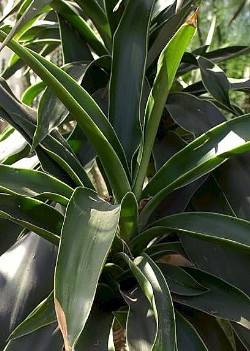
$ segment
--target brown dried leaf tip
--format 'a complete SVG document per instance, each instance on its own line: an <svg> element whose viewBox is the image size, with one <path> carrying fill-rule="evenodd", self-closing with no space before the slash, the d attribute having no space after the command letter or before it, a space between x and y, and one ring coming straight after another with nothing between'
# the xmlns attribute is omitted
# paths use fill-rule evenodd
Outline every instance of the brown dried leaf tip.
<svg viewBox="0 0 250 351"><path fill-rule="evenodd" d="M67 324L65 314L58 300L55 298L54 302L55 304L55 309L59 326L60 329L63 337L65 349L65 351L72 351L72 349L70 345L69 344L68 337Z"/></svg>
<svg viewBox="0 0 250 351"><path fill-rule="evenodd" d="M190 17L188 17L188 18L186 22L186 23L195 27L196 29L197 25L197 22L199 14L199 9L198 7Z"/></svg>

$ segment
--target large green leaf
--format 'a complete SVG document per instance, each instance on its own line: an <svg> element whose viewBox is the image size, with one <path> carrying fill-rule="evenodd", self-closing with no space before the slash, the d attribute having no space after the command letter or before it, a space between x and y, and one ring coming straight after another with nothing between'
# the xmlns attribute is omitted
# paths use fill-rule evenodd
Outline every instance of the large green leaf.
<svg viewBox="0 0 250 351"><path fill-rule="evenodd" d="M202 311L219 318L225 319L230 321L234 321L248 329L250 329L250 298L240 290L220 279L203 271L192 268L185 268L197 281L209 290L205 293L194 297L188 297L177 295L174 296L174 300L180 303Z"/></svg>
<svg viewBox="0 0 250 351"><path fill-rule="evenodd" d="M4 350L5 351L12 351L29 350L33 349L38 351L42 344L42 351L61 351L63 346L62 338L60 332L56 323L49 325L39 329L32 333L24 336L20 338L10 341Z"/></svg>
<svg viewBox="0 0 250 351"><path fill-rule="evenodd" d="M84 61L92 61L93 57L89 48L85 40L83 40L78 31L62 16L58 13L58 17L60 28L61 40L63 52L64 62L66 64L71 62Z"/></svg>
<svg viewBox="0 0 250 351"><path fill-rule="evenodd" d="M192 351L208 351L208 349L201 338L196 330L188 320L183 317L183 315L177 312L176 315L177 338L177 343L178 351L183 351L187 350Z"/></svg>
<svg viewBox="0 0 250 351"><path fill-rule="evenodd" d="M240 253L247 253L249 250L249 237L248 232L250 223L246 221L237 218L214 213L190 212L192 213L182 213L169 216L154 222L152 227L146 230L132 240L131 245L136 252L143 250L154 238L159 238L172 232L173 231L179 231L179 235L183 237L185 236L193 238L198 238L204 241L213 242L226 246L232 247L232 248Z"/></svg>
<svg viewBox="0 0 250 351"><path fill-rule="evenodd" d="M147 198L153 196L153 197L144 208L141 213L141 222L146 223L153 211L170 192L195 180L219 166L235 154L244 153L250 149L250 134L248 134L250 117L249 115L245 115L221 124L202 135L189 144L165 163L155 176L150 181L143 191L143 197ZM189 162L185 162L188 158Z"/></svg>
<svg viewBox="0 0 250 351"><path fill-rule="evenodd" d="M192 95L185 93L179 93L175 94L171 94L168 99L166 107L174 121L183 128L191 132L196 136L198 136L202 134L208 130L225 121L224 117L220 111L214 104L209 101L202 99L200 99Z"/></svg>
<svg viewBox="0 0 250 351"><path fill-rule="evenodd" d="M114 138L119 149L120 145L108 121L91 97L68 75L56 66L51 63L34 52L27 50L13 40L9 44L10 48L12 49L29 64L38 75L47 82L47 84L53 88L58 96L69 110L73 114L96 149L99 155L104 168L112 184L115 195L119 201L128 190L129 192L130 186L125 171L116 153L104 134L97 126L80 104L81 103L88 107L92 112L96 118L101 118L101 122L106 126L108 131ZM6 37L4 33L0 31L0 40ZM71 95L69 91L71 91L73 95ZM97 113L98 117L94 114Z"/></svg>
<svg viewBox="0 0 250 351"><path fill-rule="evenodd" d="M235 250L237 246L250 249L250 238L248 234L250 227L250 222L235 217L227 216L221 214L200 212L186 212L184 213L178 214L166 217L153 223L152 226L165 227L166 229L170 229L180 231L180 235L191 235L202 237L208 240L222 240L230 245L235 245Z"/></svg>
<svg viewBox="0 0 250 351"><path fill-rule="evenodd" d="M11 248L1 255L0 260L1 292L1 301L4 301L4 308L0 308L0 322L1 326L0 341L0 347L3 349L10 334L20 322L22 322L26 317L42 300L46 298L53 288L53 279L56 254L56 247L47 241L33 233L29 233L17 241Z"/></svg>
<svg viewBox="0 0 250 351"><path fill-rule="evenodd" d="M0 194L0 218L7 219L12 221L26 228L35 232L41 236L55 244L59 244L59 237L63 220L63 216L56 210L52 207L40 201L20 195L12 194Z"/></svg>
<svg viewBox="0 0 250 351"><path fill-rule="evenodd" d="M154 0L140 0L138 1L130 0L114 37L113 48L112 73L110 87L110 96L109 117L111 122L114 127L126 153L128 160L131 160L133 155L139 144L141 137L140 112L140 108L145 71L145 65L147 57L148 36L150 19L152 10L154 4Z"/></svg>
<svg viewBox="0 0 250 351"><path fill-rule="evenodd" d="M166 281L161 271L155 263L145 254L140 257L137 257L133 262L125 255L123 255L138 283L144 294L150 303L155 317L157 326L155 340L151 351L162 351L167 349L174 351L176 347L176 339L175 318L173 304L170 292Z"/></svg>
<svg viewBox="0 0 250 351"><path fill-rule="evenodd" d="M73 189L68 186L62 182L51 176L45 173L40 171L24 169L20 169L4 165L0 165L0 186L2 191L7 192L30 196L37 196L41 194L45 194L49 197L53 194L58 194L69 199L73 193Z"/></svg>
<svg viewBox="0 0 250 351"><path fill-rule="evenodd" d="M73 349L87 321L95 295L98 281L105 261L115 236L119 220L120 206L107 203L96 196L95 192L82 188L78 188L74 192L66 212L64 225L62 231L62 238L60 244L55 276L55 304L58 321L64 338L65 348L68 351Z"/></svg>
<svg viewBox="0 0 250 351"><path fill-rule="evenodd" d="M149 302L143 294L142 289L138 289L129 296L124 296L125 300L129 306L129 310L127 318L126 329L126 334L127 342L129 350L146 351L151 351L154 341L156 333L156 323L153 312L152 307Z"/></svg>
<svg viewBox="0 0 250 351"><path fill-rule="evenodd" d="M134 190L137 198L141 198L141 193L145 178L156 135L165 105L167 97L169 93L182 57L187 47L190 43L196 31L195 26L196 14L195 16L186 23L179 29L162 52L158 61L157 72L152 89L149 96L146 108L145 117L145 123L146 123L144 135L144 140L139 153L139 159L138 161L139 165L134 185Z"/></svg>

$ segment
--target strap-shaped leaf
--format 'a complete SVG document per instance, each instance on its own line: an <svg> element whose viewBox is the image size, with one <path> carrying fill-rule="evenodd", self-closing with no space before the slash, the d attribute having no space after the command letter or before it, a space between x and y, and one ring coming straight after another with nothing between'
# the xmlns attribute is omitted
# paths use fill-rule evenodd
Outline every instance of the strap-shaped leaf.
<svg viewBox="0 0 250 351"><path fill-rule="evenodd" d="M9 44L10 48L12 49L26 61L40 77L46 81L48 85L54 89L57 95L62 101L68 109L75 117L82 128L94 146L100 158L104 168L113 186L114 193L118 200L121 200L125 193L131 189L124 169L119 158L107 138L90 117L80 104L87 101L87 105L95 116L96 110L99 115L103 124L115 139L117 141L117 139L108 121L97 106L92 98L68 75L60 69L39 55L24 48L15 41L11 41ZM2 32L0 32L0 40L7 36ZM69 93L71 89L72 95ZM120 144L117 142L118 148Z"/></svg>
<svg viewBox="0 0 250 351"><path fill-rule="evenodd" d="M112 326L114 317L111 312L102 310L97 304L93 305L88 319L86 324L80 336L76 346L76 351L87 350L99 351L108 350L109 344L109 337L112 330ZM95 331L98 329L98 332Z"/></svg>
<svg viewBox="0 0 250 351"><path fill-rule="evenodd" d="M75 7L74 7L69 3L63 0L53 0L52 5L53 9L57 11L59 15L71 24L73 28L75 28L83 40L87 42L94 51L99 55L103 55L107 54L107 50L99 38L88 23L88 22L83 19L80 14Z"/></svg>
<svg viewBox="0 0 250 351"><path fill-rule="evenodd" d="M144 208L141 213L141 222L146 223L153 211L169 193L178 188L190 183L214 169L226 161L232 156L239 153L244 153L250 149L250 136L249 129L250 115L245 115L223 123L202 135L189 144L165 163L157 173L150 181L143 191L143 197L153 197ZM188 158L189 162L185 162Z"/></svg>
<svg viewBox="0 0 250 351"><path fill-rule="evenodd" d="M40 14L44 7L48 5L53 1L51 0L32 0L32 1L22 16L15 25L5 39L0 48L1 51L5 45L6 46L13 37L18 34L27 23L35 17Z"/></svg>
<svg viewBox="0 0 250 351"><path fill-rule="evenodd" d="M63 220L63 216L57 211L52 207L38 200L14 194L0 194L0 218L7 219L24 227L38 234L42 237L57 245L59 244L59 237L61 230Z"/></svg>
<svg viewBox="0 0 250 351"><path fill-rule="evenodd" d="M128 264L139 285L152 307L156 321L157 326L155 340L151 351L163 351L167 349L173 351L176 349L176 337L175 318L173 305L171 295L166 280L157 265L145 254L143 256L139 257L132 261L124 253L123 256Z"/></svg>
<svg viewBox="0 0 250 351"><path fill-rule="evenodd" d="M120 205L112 205L103 201L92 191L82 188L77 188L70 201L66 212L64 225L62 231L62 238L60 244L55 276L55 304L58 321L63 335L66 350L69 351L73 349L87 321L95 295L99 278L104 264L115 236L119 221Z"/></svg>
<svg viewBox="0 0 250 351"><path fill-rule="evenodd" d="M111 122L114 127L126 153L128 159L130 161L138 146L141 138L140 109L145 72L145 68L147 56L148 38L149 27L152 10L154 4L154 0L141 0L137 1L131 0L128 3L123 16L114 37L113 50L112 70L110 88L110 96L109 117Z"/></svg>
<svg viewBox="0 0 250 351"><path fill-rule="evenodd" d="M111 37L111 33L109 25L106 14L104 10L98 3L96 0L76 0L76 1L83 10L92 21L97 29L105 44L108 49L110 49L112 45Z"/></svg>
<svg viewBox="0 0 250 351"><path fill-rule="evenodd" d="M158 265L164 275L165 278L172 293L183 296L196 296L204 293L208 290L190 275L190 274L180 267L166 264L161 264L159 263Z"/></svg>
<svg viewBox="0 0 250 351"><path fill-rule="evenodd" d="M57 323L52 324L39 329L32 333L24 336L21 338L15 339L10 341L4 349L4 351L12 351L29 350L33 349L38 350L43 344L43 351L61 351L63 346L62 338L58 329Z"/></svg>
<svg viewBox="0 0 250 351"><path fill-rule="evenodd" d="M225 74L220 67L215 64L211 61L203 57L199 57L198 62L200 70L203 83L207 90L213 97L224 105L232 109L232 108L229 96L230 84Z"/></svg>
<svg viewBox="0 0 250 351"><path fill-rule="evenodd" d="M243 326L248 329L250 329L250 301L249 296L245 294L240 290L233 286L225 282L225 281L203 271L192 268L185 268L197 281L208 289L206 293L193 297L188 297L177 295L174 296L174 300L182 304L186 305L214 316L220 318L235 322Z"/></svg>
<svg viewBox="0 0 250 351"><path fill-rule="evenodd" d="M140 150L138 164L139 162L138 170L134 184L134 190L137 198L141 198L141 193L145 178L155 139L168 94L169 94L172 85L178 68L183 55L187 47L190 43L196 31L195 27L196 15L195 13L192 18L180 28L170 41L162 52L158 61L157 72L154 83L147 102L145 117L145 124L144 141Z"/></svg>
<svg viewBox="0 0 250 351"><path fill-rule="evenodd" d="M62 16L58 13L58 19L60 27L61 40L63 52L64 63L66 64L71 62L86 61L92 61L93 57L89 48L86 42L81 36L77 30Z"/></svg>
<svg viewBox="0 0 250 351"><path fill-rule="evenodd" d="M248 232L249 232L250 224L248 221L242 220L237 218L215 213L194 212L192 213L186 213L178 214L166 217L154 223L152 227L143 232L132 240L132 246L137 252L146 247L149 242L155 238L160 237L174 230L179 231L181 236L187 236L200 238L203 240L214 242L220 242L224 245L228 245L233 247L237 250L241 250L245 251L249 249L250 242Z"/></svg>
<svg viewBox="0 0 250 351"><path fill-rule="evenodd" d="M27 317L24 321L19 324L11 334L9 338L10 340L22 337L22 336L27 335L43 327L51 324L55 322L56 322L56 316L54 306L53 295L53 291L49 296L38 305Z"/></svg>
<svg viewBox="0 0 250 351"><path fill-rule="evenodd" d="M1 191L6 192L12 193L12 192L23 195L32 196L37 196L41 194L58 194L69 199L73 193L73 189L64 183L51 176L46 174L46 173L34 170L20 169L4 165L0 165L0 183Z"/></svg>
<svg viewBox="0 0 250 351"><path fill-rule="evenodd" d="M129 306L129 311L127 316L126 331L126 337L129 350L146 351L151 351L154 341L156 333L156 323L153 312L152 307L150 303L144 295L140 288L132 293L130 297L123 294L125 300Z"/></svg>
<svg viewBox="0 0 250 351"><path fill-rule="evenodd" d="M208 349L196 330L192 324L180 313L176 311L175 312L176 316L177 338L177 343L178 351L192 350L207 351L208 351Z"/></svg>
<svg viewBox="0 0 250 351"><path fill-rule="evenodd" d="M44 150L60 167L74 180L77 185L86 185L91 187L91 183L86 173L86 172L72 152L62 136L58 132L54 132L53 135L49 135L42 143L43 149L38 148L37 153L43 167L47 170L42 161L40 156L44 157ZM3 108L4 111L0 110L2 117L17 129L25 138L30 145L35 129L35 111L26 106L21 104L9 90L8 86L4 80L1 80L0 85L0 104ZM50 173L54 174L51 170Z"/></svg>
<svg viewBox="0 0 250 351"><path fill-rule="evenodd" d="M43 94L39 102L37 120L37 124L35 133L33 139L33 148L36 148L39 143L54 129L62 123L68 115L68 110L64 105L57 97L54 93L52 89L48 87ZM73 78L78 82L81 80L88 64L77 64L71 64L64 66L64 70Z"/></svg>

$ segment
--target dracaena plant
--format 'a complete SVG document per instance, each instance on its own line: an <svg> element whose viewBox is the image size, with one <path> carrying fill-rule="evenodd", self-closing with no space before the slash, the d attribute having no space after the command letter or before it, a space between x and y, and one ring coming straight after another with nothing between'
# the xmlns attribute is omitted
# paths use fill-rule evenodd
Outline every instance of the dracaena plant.
<svg viewBox="0 0 250 351"><path fill-rule="evenodd" d="M245 53L249 48L236 46L210 51L207 45L191 51L200 1L108 0L28 0L17 1L1 22L0 41L14 52L0 80L0 116L11 125L1 136L0 147L0 230L0 346L5 351L47 350L86 351L124 350L137 351L239 351L250 350L250 289L248 273L250 260L249 154L250 146L250 117L229 97L232 90L249 90L249 81L228 79L218 63ZM39 79L24 92L20 102L6 83L20 68L25 75L35 74ZM60 67L50 61L54 52L64 58ZM16 21L12 29L5 20L10 18Z"/></svg>

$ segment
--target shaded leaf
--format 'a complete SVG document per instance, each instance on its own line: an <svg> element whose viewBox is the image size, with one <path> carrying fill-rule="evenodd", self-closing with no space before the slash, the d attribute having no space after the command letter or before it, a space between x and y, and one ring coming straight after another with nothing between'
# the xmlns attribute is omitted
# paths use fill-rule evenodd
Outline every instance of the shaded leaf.
<svg viewBox="0 0 250 351"><path fill-rule="evenodd" d="M153 313L152 307L140 289L136 289L131 296L124 296L125 300L129 306L129 311L127 316L126 331L127 342L129 349L133 350L144 351L151 351L154 341L157 327Z"/></svg>
<svg viewBox="0 0 250 351"><path fill-rule="evenodd" d="M20 239L7 251L0 257L0 273L1 295L2 307L0 310L0 321L1 327L0 342L2 350L9 335L22 320L45 298L46 298L53 287L53 278L56 255L56 247L47 241L33 233L30 233Z"/></svg>
<svg viewBox="0 0 250 351"><path fill-rule="evenodd" d="M63 216L56 210L52 207L38 200L18 195L0 194L0 216L1 218L10 220L17 224L22 226L27 229L31 230L35 232L41 236L55 244L59 244L59 237L63 220Z"/></svg>
<svg viewBox="0 0 250 351"><path fill-rule="evenodd" d="M249 329L250 327L250 303L249 297L240 290L220 279L203 271L192 268L185 268L197 281L208 289L206 293L193 297L186 297L178 295L174 295L174 300L180 303L205 312L213 316L231 321L234 321L243 326Z"/></svg>
<svg viewBox="0 0 250 351"><path fill-rule="evenodd" d="M54 306L53 295L53 291L49 296L38 305L27 317L24 321L19 324L11 334L9 338L10 339L16 339L31 333L43 327L51 324L56 322L56 316Z"/></svg>
<svg viewBox="0 0 250 351"><path fill-rule="evenodd" d="M199 57L198 62L200 70L203 83L209 93L217 100L226 106L231 108L231 103L229 97L230 84L225 74L220 67L215 64L211 61L203 57Z"/></svg>
<svg viewBox="0 0 250 351"><path fill-rule="evenodd" d="M33 349L38 350L42 347L42 351L61 351L63 344L62 338L58 329L57 324L54 323L48 326L42 328L38 330L33 333L9 342L4 351L10 351L29 350Z"/></svg>
<svg viewBox="0 0 250 351"><path fill-rule="evenodd" d="M188 350L193 351L199 350L200 351L208 351L208 349L201 338L196 330L188 320L183 317L178 311L176 314L177 342L178 351L184 351L188 349Z"/></svg>
<svg viewBox="0 0 250 351"><path fill-rule="evenodd" d="M243 153L249 150L249 137L248 133L249 115L245 115L223 123L197 138L176 154L169 160L165 164L149 182L143 192L143 197L147 198L153 195L153 197L144 208L141 213L141 222L145 223L148 219L154 210L159 204L169 193L178 188L188 184L211 171L223 163L232 156L238 153ZM188 158L189 162L185 162Z"/></svg>

